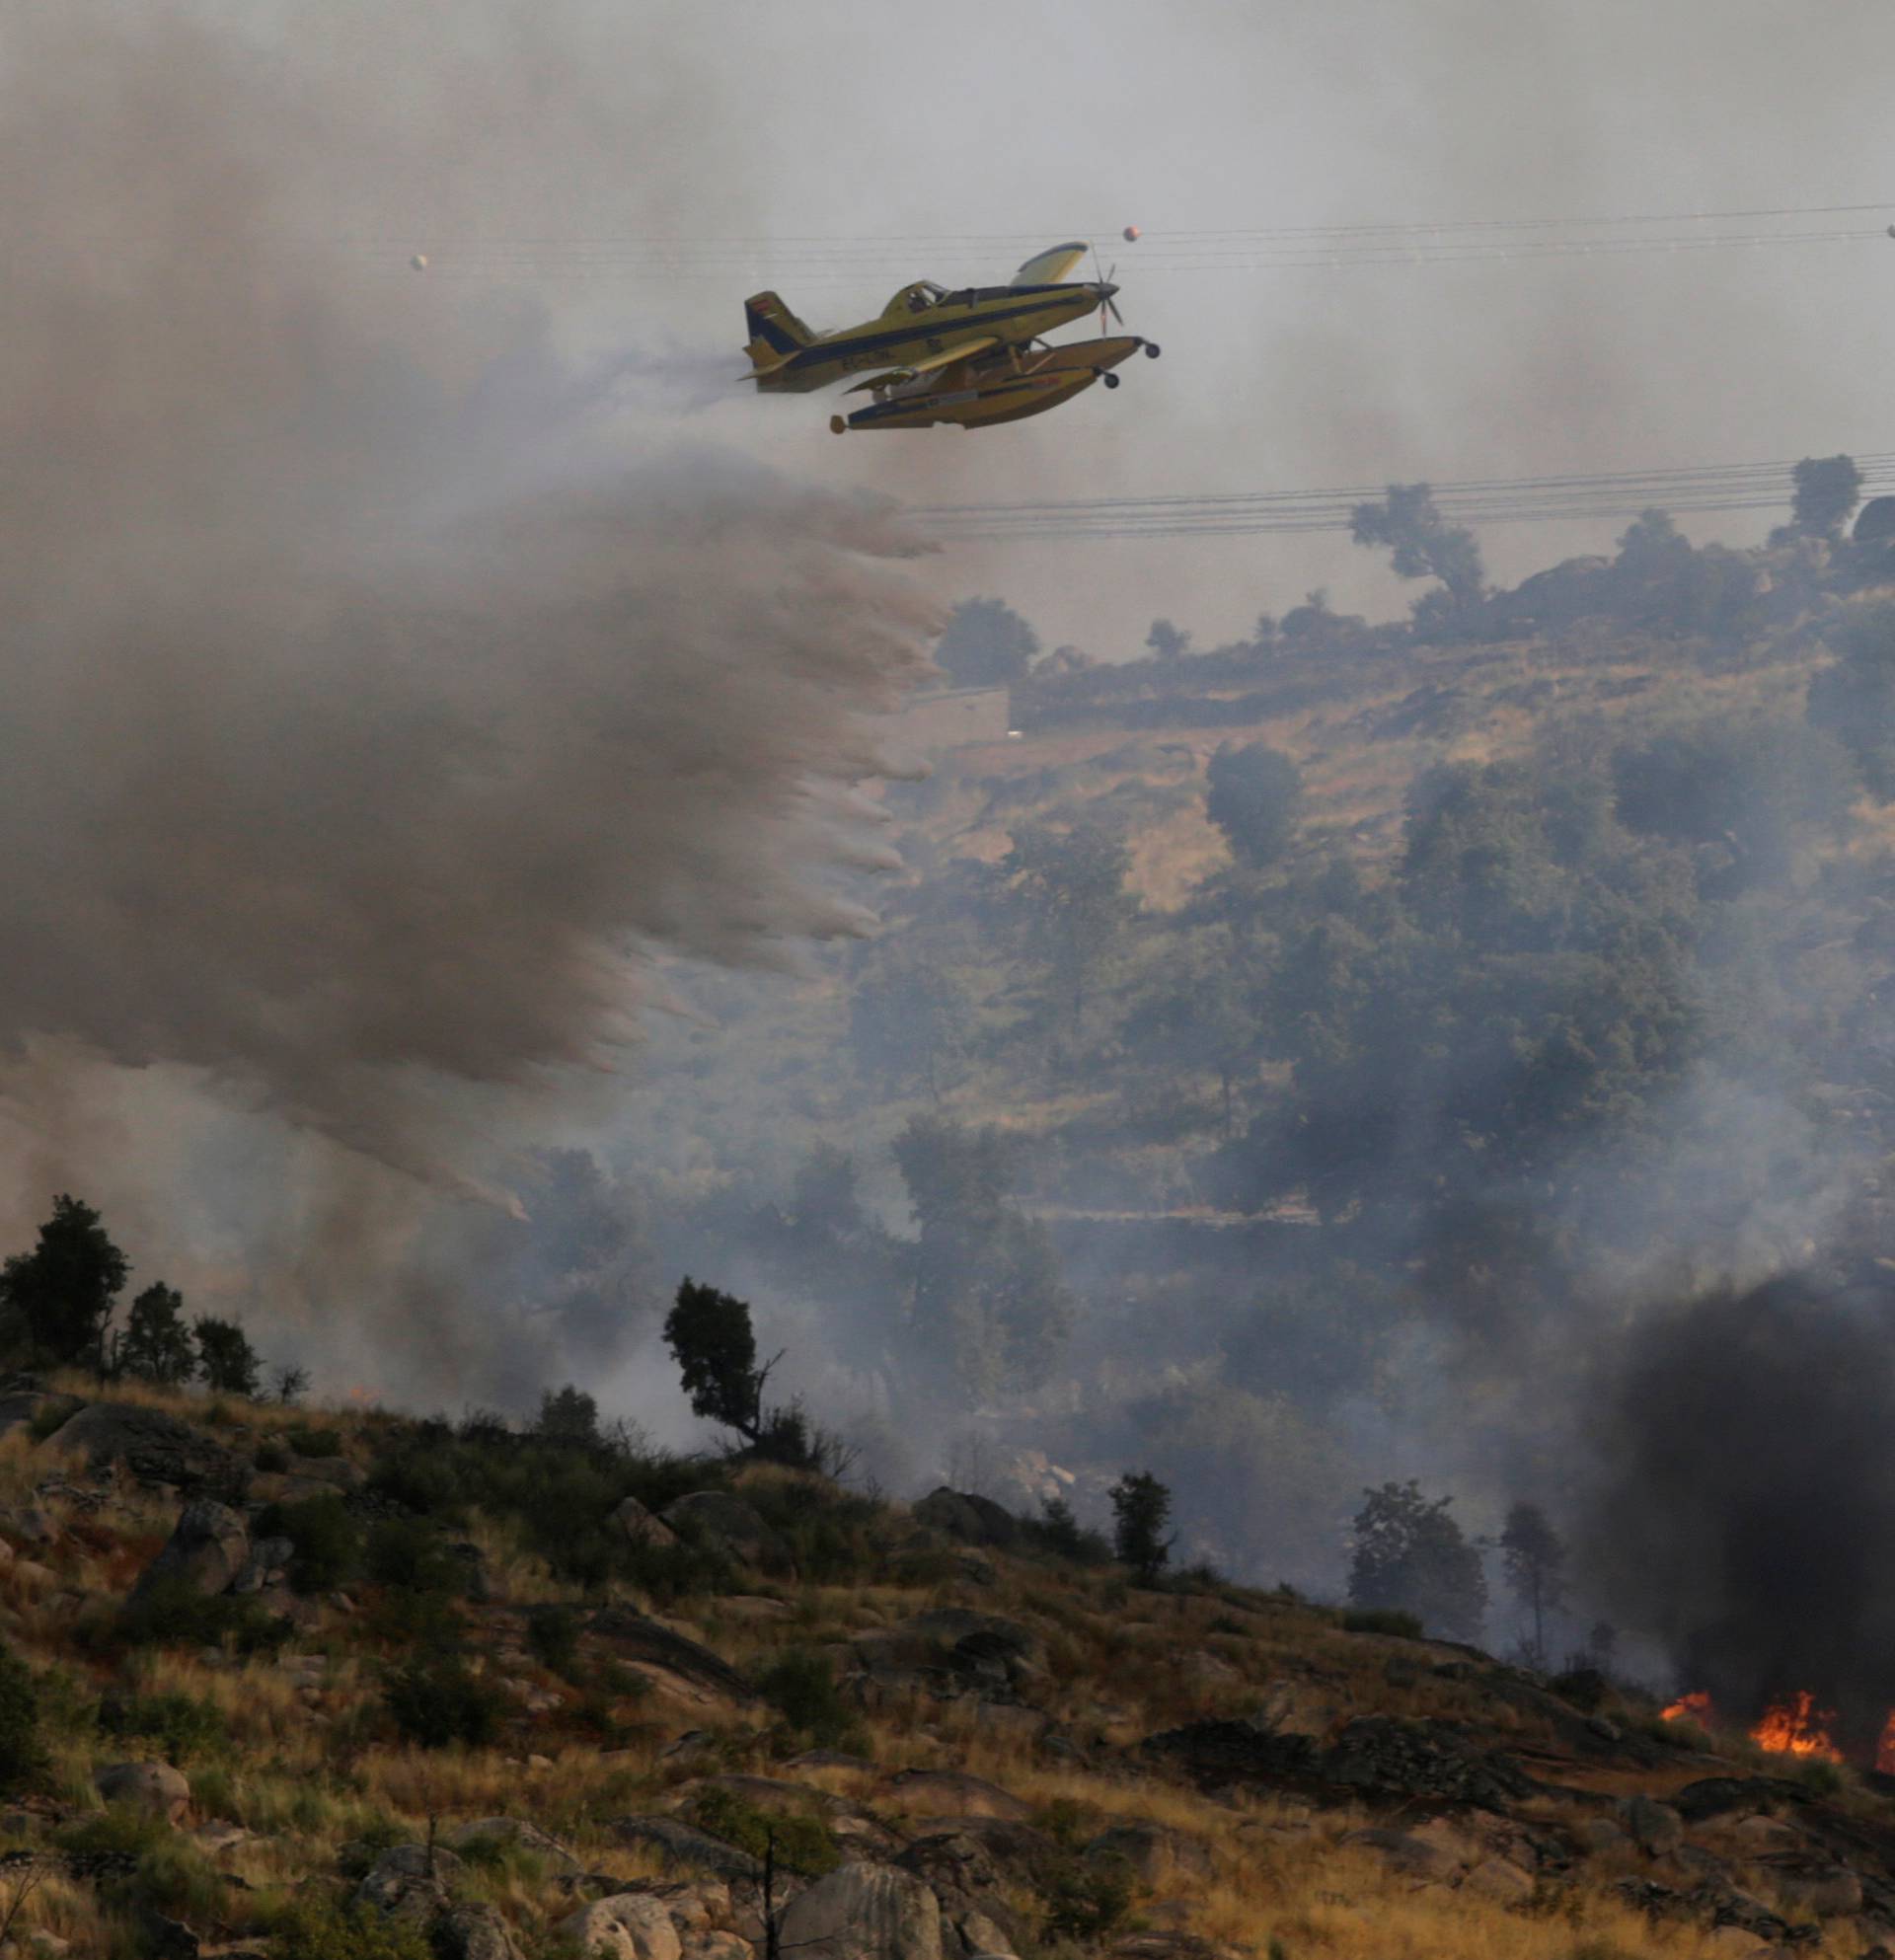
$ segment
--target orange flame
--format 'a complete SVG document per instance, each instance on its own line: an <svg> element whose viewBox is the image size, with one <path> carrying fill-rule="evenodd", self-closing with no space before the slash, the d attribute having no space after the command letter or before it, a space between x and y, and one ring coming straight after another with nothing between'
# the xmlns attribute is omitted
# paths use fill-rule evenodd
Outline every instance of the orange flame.
<svg viewBox="0 0 1895 1960"><path fill-rule="evenodd" d="M1773 1703L1751 1732L1752 1739L1764 1749L1802 1758L1813 1758L1839 1764L1845 1760L1831 1741L1827 1725L1834 1719L1833 1711L1816 1709L1811 1693L1799 1691Z"/></svg>
<svg viewBox="0 0 1895 1960"><path fill-rule="evenodd" d="M1683 1696L1661 1711L1661 1718L1668 1721L1686 1719L1708 1725L1714 1713L1709 1694L1695 1692Z"/></svg>

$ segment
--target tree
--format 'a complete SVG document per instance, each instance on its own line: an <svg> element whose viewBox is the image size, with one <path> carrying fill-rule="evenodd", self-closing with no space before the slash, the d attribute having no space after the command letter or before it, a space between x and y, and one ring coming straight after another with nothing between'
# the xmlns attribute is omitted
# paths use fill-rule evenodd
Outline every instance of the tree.
<svg viewBox="0 0 1895 1960"><path fill-rule="evenodd" d="M1207 773L1206 817L1224 833L1234 855L1244 864L1260 868L1278 861L1293 839L1303 792L1301 774L1293 759L1259 741L1239 747L1224 744L1211 756Z"/></svg>
<svg viewBox="0 0 1895 1960"><path fill-rule="evenodd" d="M123 1373L164 1385L177 1386L189 1381L197 1370L197 1356L183 1315L183 1298L178 1291L159 1282L144 1290L133 1300L124 1331L114 1344L114 1357L116 1367Z"/></svg>
<svg viewBox="0 0 1895 1960"><path fill-rule="evenodd" d="M1002 867L1025 921L1028 942L1048 964L1053 985L1062 996L1069 1031L1077 1037L1093 978L1135 907L1124 886L1131 865L1130 852L1120 836L1098 819L1081 818L1062 831L1041 823L1023 823L1015 830L1012 849Z"/></svg>
<svg viewBox="0 0 1895 1960"><path fill-rule="evenodd" d="M953 1374L969 1396L983 1400L1003 1389L1033 1388L1044 1381L1071 1324L1071 1301L1062 1283L1058 1257L1047 1230L1007 1201L1014 1153L996 1129L970 1129L939 1118L915 1117L891 1146L920 1230L911 1257L911 1318L919 1351Z"/></svg>
<svg viewBox="0 0 1895 1960"><path fill-rule="evenodd" d="M207 1385L216 1392L254 1396L259 1390L262 1362L239 1323L205 1316L192 1322L199 1365Z"/></svg>
<svg viewBox="0 0 1895 1960"><path fill-rule="evenodd" d="M663 1327L664 1340L680 1370L681 1382L695 1414L734 1430L754 1446L766 1428L762 1397L767 1378L780 1355L759 1368L749 1306L742 1299L684 1277Z"/></svg>
<svg viewBox="0 0 1895 1960"><path fill-rule="evenodd" d="M1795 465L1792 474L1793 495L1789 534L1834 540L1839 539L1860 496L1863 477L1857 463L1845 453L1826 458L1805 458Z"/></svg>
<svg viewBox="0 0 1895 1960"><path fill-rule="evenodd" d="M276 1401L286 1406L298 1403L310 1389L310 1375L307 1369L298 1365L284 1365L274 1370L271 1379L271 1390Z"/></svg>
<svg viewBox="0 0 1895 1960"><path fill-rule="evenodd" d="M1156 1583L1169 1557L1174 1539L1165 1535L1172 1508L1172 1491L1150 1471L1126 1472L1108 1492L1114 1515L1114 1551L1118 1559L1131 1567L1137 1577L1147 1585Z"/></svg>
<svg viewBox="0 0 1895 1960"><path fill-rule="evenodd" d="M1415 1480L1389 1482L1364 1492L1366 1502L1353 1521L1354 1543L1349 1581L1350 1603L1362 1608L1405 1610L1416 1615L1427 1627L1470 1641L1478 1638L1487 1603L1487 1590L1479 1554L1449 1514L1453 1498L1424 1499Z"/></svg>
<svg viewBox="0 0 1895 1960"><path fill-rule="evenodd" d="M1156 658L1167 662L1178 660L1189 650L1192 635L1188 632L1177 629L1170 619L1160 618L1153 621L1145 643Z"/></svg>
<svg viewBox="0 0 1895 1960"><path fill-rule="evenodd" d="M52 1215L40 1228L35 1251L9 1257L0 1269L0 1302L22 1314L36 1348L54 1361L68 1363L87 1358L102 1360L105 1333L116 1299L131 1271L128 1260L104 1230L97 1210L66 1193L55 1196Z"/></svg>
<svg viewBox="0 0 1895 1960"><path fill-rule="evenodd" d="M1531 1618L1533 1631L1529 1650L1534 1668L1546 1666L1545 1617L1559 1608L1564 1594L1565 1545L1539 1506L1521 1500L1510 1507L1499 1542L1507 1583L1521 1609Z"/></svg>
<svg viewBox="0 0 1895 1960"><path fill-rule="evenodd" d="M568 1385L557 1391L544 1391L536 1425L537 1433L552 1440L576 1443L590 1443L599 1439L598 1406L594 1398L574 1386Z"/></svg>
<svg viewBox="0 0 1895 1960"><path fill-rule="evenodd" d="M1446 523L1434 504L1429 485L1421 483L1404 486L1391 485L1383 501L1358 504L1351 514L1351 536L1358 546L1391 548L1393 569L1404 580L1431 576L1440 580L1456 608L1464 610L1479 602L1484 590L1484 567L1478 540L1472 530Z"/></svg>
<svg viewBox="0 0 1895 1960"><path fill-rule="evenodd" d="M973 598L954 606L935 652L935 660L956 687L1010 686L1022 680L1039 647L1038 638L1027 622L997 598Z"/></svg>
<svg viewBox="0 0 1895 1960"><path fill-rule="evenodd" d="M1827 633L1827 643L1837 656L1835 664L1816 674L1809 685L1806 713L1811 724L1833 735L1851 753L1868 791L1883 802L1895 797L1895 604L1884 602L1850 611Z"/></svg>

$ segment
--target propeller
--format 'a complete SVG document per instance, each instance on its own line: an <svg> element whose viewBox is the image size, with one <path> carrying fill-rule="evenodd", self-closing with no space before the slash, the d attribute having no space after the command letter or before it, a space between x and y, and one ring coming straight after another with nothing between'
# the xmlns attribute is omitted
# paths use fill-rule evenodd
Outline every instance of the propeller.
<svg viewBox="0 0 1895 1960"><path fill-rule="evenodd" d="M1105 331L1107 312L1122 329L1124 321L1107 289L1111 286L1116 267L1115 263L1110 271L1099 276L1097 280L1100 293L1099 328L1102 337ZM1096 240L1093 245L1096 274L1099 274L1099 257Z"/></svg>

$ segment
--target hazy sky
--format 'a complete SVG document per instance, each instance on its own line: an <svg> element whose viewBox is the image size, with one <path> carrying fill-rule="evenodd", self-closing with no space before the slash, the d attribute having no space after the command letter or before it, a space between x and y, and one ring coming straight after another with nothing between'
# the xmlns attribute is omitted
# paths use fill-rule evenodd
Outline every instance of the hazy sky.
<svg viewBox="0 0 1895 1960"><path fill-rule="evenodd" d="M1275 6L984 3L927 24L839 0L790 8L638 8L619 23L626 47L658 45L695 106L664 158L680 217L717 236L1080 234L1263 226L1745 209L1895 200L1895 139L1884 105L1895 54L1895 10L1868 0L1828 0L1794 12L1761 0L1609 0L1584 6L1474 0L1294 0ZM1139 273L1140 247L1115 248L1129 326L1162 341L1166 355L1057 414L1000 429L830 438L827 398L734 399L704 416L708 431L824 481L872 483L923 500L1274 488L1774 458L1895 445L1884 372L1895 242L1656 257L1363 269ZM1211 640L1327 580L1340 598L1386 611L1398 593L1345 539L1273 538L1185 543L961 548L941 569L948 591L997 589L1030 610L1048 643L1071 638L1113 654L1163 610ZM686 341L736 345L746 277L675 283L594 281L587 310L630 338L657 323ZM864 317L909 276L1005 277L1013 264L930 244L847 283L782 290L818 327ZM1608 543L1617 524L1498 530L1485 541L1503 576ZM1761 517L1691 521L1694 535L1760 536ZM760 244L755 285L775 275Z"/></svg>

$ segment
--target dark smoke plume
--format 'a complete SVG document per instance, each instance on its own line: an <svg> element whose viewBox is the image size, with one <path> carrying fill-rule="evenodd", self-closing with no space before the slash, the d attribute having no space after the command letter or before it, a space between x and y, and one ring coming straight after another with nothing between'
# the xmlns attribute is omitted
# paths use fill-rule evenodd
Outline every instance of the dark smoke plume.
<svg viewBox="0 0 1895 1960"><path fill-rule="evenodd" d="M1870 1752L1895 1696L1895 1286L1883 1275L1844 1289L1783 1277L1745 1293L1718 1293L1655 1319L1633 1334L1603 1395L1595 1438L1609 1476L1592 1522L1592 1552L1607 1601L1622 1620L1659 1634L1676 1663L1679 1688L1706 1692L1726 1714L1751 1717L1779 1696L1804 1690L1839 1714L1838 1741Z"/></svg>
<svg viewBox="0 0 1895 1960"><path fill-rule="evenodd" d="M0 38L0 161L8 271L0 311L0 587L7 706L0 731L0 1047L12 1060L0 1095L24 1142L9 1228L26 1226L58 1180L92 1191L158 1186L170 1166L125 1164L113 1136L74 1114L102 1065L182 1073L221 1097L433 1180L472 1183L497 1118L470 1093L537 1094L625 1040L652 952L757 964L858 921L824 878L831 866L886 859L850 785L879 768L872 723L922 665L927 609L897 564L914 546L870 505L799 489L732 459L645 444L635 462L601 406L616 368L570 354L537 306L365 261L359 244L421 209L438 223L597 223L599 198L664 200L665 76L643 73L650 101L614 100L570 11L421 10L407 28L348 5L276 47L187 7L73 7L14 10ZM366 1218L335 1175L315 1210L339 1238ZM454 33L453 62L417 16Z"/></svg>

